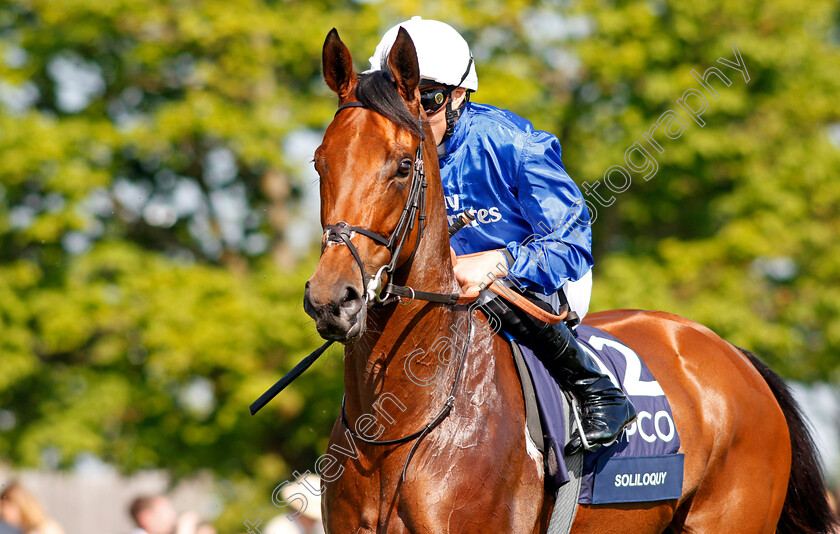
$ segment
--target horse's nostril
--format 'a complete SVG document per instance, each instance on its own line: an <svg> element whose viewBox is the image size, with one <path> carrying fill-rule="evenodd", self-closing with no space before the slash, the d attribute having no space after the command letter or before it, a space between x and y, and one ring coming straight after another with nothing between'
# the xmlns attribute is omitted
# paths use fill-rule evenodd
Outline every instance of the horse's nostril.
<svg viewBox="0 0 840 534"><path fill-rule="evenodd" d="M356 288L352 286L348 286L345 290L340 306L344 309L358 306L360 307L361 296L360 295Z"/></svg>
<svg viewBox="0 0 840 534"><path fill-rule="evenodd" d="M360 294L356 288L352 286L347 286L343 293L342 299L339 305L340 314L344 317L349 320L354 318L362 308L363 303Z"/></svg>
<svg viewBox="0 0 840 534"><path fill-rule="evenodd" d="M309 316L314 318L316 313L315 311L315 307L312 302L310 292L309 282L307 280L305 287L303 302L304 310Z"/></svg>

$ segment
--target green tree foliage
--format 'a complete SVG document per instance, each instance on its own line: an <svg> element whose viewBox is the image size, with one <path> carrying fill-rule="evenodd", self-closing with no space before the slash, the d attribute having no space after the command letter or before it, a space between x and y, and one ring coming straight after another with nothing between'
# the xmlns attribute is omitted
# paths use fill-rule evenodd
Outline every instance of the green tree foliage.
<svg viewBox="0 0 840 534"><path fill-rule="evenodd" d="M593 17L595 32L576 47L585 68L562 122L566 163L579 179L598 180L611 165L624 164L624 151L638 140L658 162L658 172L647 180L633 171L631 187L608 208L599 205L595 233L599 261L594 308L633 307L671 311L702 322L732 342L755 351L786 375L800 379L840 379L836 356L840 346L840 200L840 140L836 96L840 93L837 3L778 1L745 4L734 2L583 2L579 9ZM729 87L713 76L709 79L720 98L709 97L701 128L675 102L688 89L703 89L690 71L701 74L715 65L732 81ZM659 154L644 141L643 135L668 108L680 112L690 127L674 141L659 131L653 134L665 152ZM732 45L736 43L750 76L747 83L740 73L715 61L720 57L734 61Z"/></svg>
<svg viewBox="0 0 840 534"><path fill-rule="evenodd" d="M343 2L312 1L10 0L0 3L0 457L21 466L71 465L79 453L92 452L126 470L162 466L181 476L209 467L240 506L228 509L225 521L236 525L254 503L270 513L270 489L321 454L341 395L341 362L337 349L254 419L246 405L320 342L300 304L303 282L315 263L312 255L295 265L287 241L299 198L314 185L290 155L289 140L302 131L320 132L332 117L336 103L320 75L321 45L330 27L337 27L362 71L381 34L392 24L416 14L447 20L472 43L481 84L473 99L508 108L561 137L567 169L580 185L597 182L638 141L657 162L657 173L646 181L636 170L626 191L611 194L602 182L598 193L617 199L606 208L590 195L598 214L594 228L597 266L593 309L626 307L668 310L702 322L731 341L754 350L791 378L840 380L835 354L840 348L840 216L840 146L838 6L829 0L742 2L625 1ZM702 88L692 74L716 65L731 78L729 88L712 79L720 98L708 98L701 128L676 103L686 90ZM675 140L653 132L664 152L655 151L642 137L668 109L680 112L689 127ZM735 42L750 75L749 82L716 59L732 59Z"/></svg>

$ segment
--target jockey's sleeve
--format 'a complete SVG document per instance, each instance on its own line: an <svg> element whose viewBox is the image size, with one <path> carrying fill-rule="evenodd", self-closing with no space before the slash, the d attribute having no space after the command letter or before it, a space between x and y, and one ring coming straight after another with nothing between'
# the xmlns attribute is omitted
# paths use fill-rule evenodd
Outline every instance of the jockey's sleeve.
<svg viewBox="0 0 840 534"><path fill-rule="evenodd" d="M569 280L578 280L592 267L590 216L579 189L566 172L561 159L561 147L557 138L552 134L542 131L533 131L524 145L515 184L517 195L523 215L530 225L532 234L521 241L507 243L506 248L514 259L509 275L525 287L548 294L556 292Z"/></svg>

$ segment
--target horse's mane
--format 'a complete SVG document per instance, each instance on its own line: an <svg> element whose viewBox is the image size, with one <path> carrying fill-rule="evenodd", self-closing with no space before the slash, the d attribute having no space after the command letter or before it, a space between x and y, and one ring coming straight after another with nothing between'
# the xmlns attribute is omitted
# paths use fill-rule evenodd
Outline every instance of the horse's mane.
<svg viewBox="0 0 840 534"><path fill-rule="evenodd" d="M424 133L422 123L419 117L413 116L406 106L394 83L392 73L387 69L363 73L359 75L359 79L355 93L356 98L368 108L382 115L396 124L409 130L415 135L424 138Z"/></svg>

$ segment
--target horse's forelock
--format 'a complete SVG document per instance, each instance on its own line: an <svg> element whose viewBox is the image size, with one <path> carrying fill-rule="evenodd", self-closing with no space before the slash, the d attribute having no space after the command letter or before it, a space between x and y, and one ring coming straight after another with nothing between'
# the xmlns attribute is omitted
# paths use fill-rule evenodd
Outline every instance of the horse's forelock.
<svg viewBox="0 0 840 534"><path fill-rule="evenodd" d="M420 118L413 115L406 106L395 85L393 76L389 69L360 74L355 92L356 98L368 108L382 115L396 124L409 130L413 134L419 137L424 137L423 125Z"/></svg>

